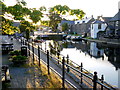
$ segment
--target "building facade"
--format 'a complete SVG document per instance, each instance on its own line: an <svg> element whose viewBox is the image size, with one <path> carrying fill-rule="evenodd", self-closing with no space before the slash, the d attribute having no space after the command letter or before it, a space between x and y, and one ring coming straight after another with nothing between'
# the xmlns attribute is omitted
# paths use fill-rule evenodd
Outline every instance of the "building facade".
<svg viewBox="0 0 120 90"><path fill-rule="evenodd" d="M99 32L101 31L105 31L106 27L107 29L107 24L105 22L98 20L94 20L96 21L92 22L91 27L91 38L99 38L98 35Z"/></svg>
<svg viewBox="0 0 120 90"><path fill-rule="evenodd" d="M76 32L78 34L83 35L90 36L90 30L91 24L95 19L92 17L94 16L87 18L87 17L81 20L75 21L75 24L71 26L70 30L72 31L70 32Z"/></svg>

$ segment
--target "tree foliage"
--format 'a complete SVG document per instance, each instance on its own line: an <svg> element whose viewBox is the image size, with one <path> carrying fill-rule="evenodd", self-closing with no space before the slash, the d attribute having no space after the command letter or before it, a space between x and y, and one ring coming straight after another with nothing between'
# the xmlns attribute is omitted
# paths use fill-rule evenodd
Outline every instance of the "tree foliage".
<svg viewBox="0 0 120 90"><path fill-rule="evenodd" d="M62 19L59 14L51 13L49 16L50 21L49 22L49 26L53 29L51 30L56 31L57 30L58 22L59 24Z"/></svg>
<svg viewBox="0 0 120 90"><path fill-rule="evenodd" d="M65 6L59 5L57 5L55 6L51 8L50 8L49 12L49 16L48 16L50 20L50 24L49 24L51 28L52 26L52 28L55 32L57 29L58 23L60 23L62 19L61 15L65 15L70 9L68 6L64 5Z"/></svg>
<svg viewBox="0 0 120 90"><path fill-rule="evenodd" d="M84 10L76 9L71 9L69 13L71 14L69 15L75 15L79 20L82 19L85 15L86 14L82 11Z"/></svg>
<svg viewBox="0 0 120 90"><path fill-rule="evenodd" d="M22 32L26 32L25 33L26 36L25 36L27 39L27 41L30 37L30 32L36 28L32 25L32 24L27 21L21 21L20 28L21 33Z"/></svg>
<svg viewBox="0 0 120 90"><path fill-rule="evenodd" d="M62 31L65 31L69 29L69 27L67 23L63 23L62 26Z"/></svg>
<svg viewBox="0 0 120 90"><path fill-rule="evenodd" d="M46 8L43 6L39 8L41 9L37 10L34 8L35 9L30 9L25 6L27 3L23 0L15 0L18 2L13 6L8 6L8 7L3 3L5 2L1 2L0 0L0 2L2 6L2 15L0 16L4 17L5 13L6 15L10 14L14 17L11 19L18 20L19 20L22 25L21 24L20 31L22 32L27 30L30 31L28 30L33 29L28 23L26 20L27 19L25 18L30 19L34 22L32 23L36 23L40 21L43 16L43 11L46 11ZM15 28L12 23L11 25L8 21L14 22L10 20L4 18L2 21L2 26L3 30L2 28L3 33L9 34L13 34L13 32L15 33L14 29L12 32L12 30L13 28L19 31L17 27ZM28 25L27 27L26 29L26 25ZM23 24L24 21L24 26Z"/></svg>
<svg viewBox="0 0 120 90"><path fill-rule="evenodd" d="M13 6L8 6L7 11L7 13L12 15L13 17L14 15L14 20L26 20L23 18L31 13L31 12L28 8L24 7L20 4L17 4Z"/></svg>
<svg viewBox="0 0 120 90"><path fill-rule="evenodd" d="M69 13L69 16L74 16L75 15L78 19L82 19L84 17L85 13L84 14L83 10L77 9L70 9L68 6L64 5L65 6L59 5L57 5L55 6L51 8L50 8L49 12L49 16L48 16L50 20L50 25L52 28L52 29L56 31L57 24L60 23L63 18L62 15L68 15Z"/></svg>
<svg viewBox="0 0 120 90"><path fill-rule="evenodd" d="M28 30L28 32L31 31L32 27L31 28L31 24L30 24L25 20L28 19L32 20L32 22L36 24L36 23L40 21L42 22L41 23L47 26L53 27L52 28L55 32L57 29L58 23L60 23L63 18L62 15L67 15L65 14L74 15L78 17L78 19L82 19L80 18L84 17L85 13L82 10L78 9L71 9L67 6L65 5L61 6L63 5L57 5L53 7L52 6L49 10L49 12L48 16L50 20L49 21L41 21L41 19L42 18L43 18L45 10L46 12L46 7L43 6L41 7L37 10L36 8L30 9L26 7L26 3L27 4L24 0L15 0L18 2L13 6L7 6L3 3L5 2L0 1L0 3L2 6L2 11L1 15L3 18L5 14L10 14L14 17L11 19L18 20L19 20L22 25L20 27L20 31L22 32ZM17 29L19 32L18 28L13 26L13 24L9 23L14 21L9 20L4 18L2 21L2 23L3 33L10 34L12 34L16 32Z"/></svg>
<svg viewBox="0 0 120 90"><path fill-rule="evenodd" d="M2 26L2 34L10 34L10 35L15 33L16 32L20 32L18 27L13 26L13 21L8 19L5 19L3 16L2 20L2 24L1 22Z"/></svg>
<svg viewBox="0 0 120 90"><path fill-rule="evenodd" d="M41 21L41 25L48 26L49 26L50 22L49 20L45 21Z"/></svg>
<svg viewBox="0 0 120 90"><path fill-rule="evenodd" d="M65 6L59 5L55 5L57 6L52 7L49 12L51 13L55 13L61 15L65 15L68 11L69 13L70 8L68 6L64 5Z"/></svg>
<svg viewBox="0 0 120 90"><path fill-rule="evenodd" d="M40 12L40 10L32 9L30 14L30 18L33 22L34 23L38 23L36 22L40 21L43 16L43 14L44 13Z"/></svg>

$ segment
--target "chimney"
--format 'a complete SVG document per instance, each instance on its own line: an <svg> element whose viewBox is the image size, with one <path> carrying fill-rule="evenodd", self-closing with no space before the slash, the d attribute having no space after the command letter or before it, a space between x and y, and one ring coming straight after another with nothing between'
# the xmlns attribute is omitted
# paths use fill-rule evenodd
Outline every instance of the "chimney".
<svg viewBox="0 0 120 90"><path fill-rule="evenodd" d="M120 12L120 0L118 3L118 9Z"/></svg>
<svg viewBox="0 0 120 90"><path fill-rule="evenodd" d="M93 18L93 15L90 16Z"/></svg>

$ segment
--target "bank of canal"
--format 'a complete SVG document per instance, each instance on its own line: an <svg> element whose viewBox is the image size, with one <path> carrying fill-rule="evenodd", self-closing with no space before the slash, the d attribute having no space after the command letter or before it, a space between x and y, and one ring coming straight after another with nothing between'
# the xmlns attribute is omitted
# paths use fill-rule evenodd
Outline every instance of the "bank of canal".
<svg viewBox="0 0 120 90"><path fill-rule="evenodd" d="M45 49L49 49L48 47L50 43L55 47L60 49L60 53L65 56L69 55L70 60L71 60L76 63L80 65L82 61L83 65L83 67L88 70L92 73L95 71L99 72L98 73L98 77L101 78L101 75L104 75L105 79L106 82L110 84L119 88L120 88L120 46L118 45L107 44L99 43L84 41L74 42L76 41L60 41L46 40L46 43L42 43L42 48ZM46 48L45 46L46 44Z"/></svg>

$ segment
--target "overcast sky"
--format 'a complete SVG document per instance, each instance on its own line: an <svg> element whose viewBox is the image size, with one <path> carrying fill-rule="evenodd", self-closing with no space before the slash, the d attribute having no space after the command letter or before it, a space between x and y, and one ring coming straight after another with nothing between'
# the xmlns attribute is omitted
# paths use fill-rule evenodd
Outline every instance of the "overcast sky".
<svg viewBox="0 0 120 90"><path fill-rule="evenodd" d="M118 11L118 3L120 0L24 0L27 2L27 6L30 8L38 8L42 6L44 6L48 8L59 4L63 5L67 5L68 6L72 9L81 9L85 12L87 17L90 17L92 15L96 18L98 16L103 15L105 17L113 17ZM5 0L5 3L8 5L13 5L15 4L15 0Z"/></svg>

